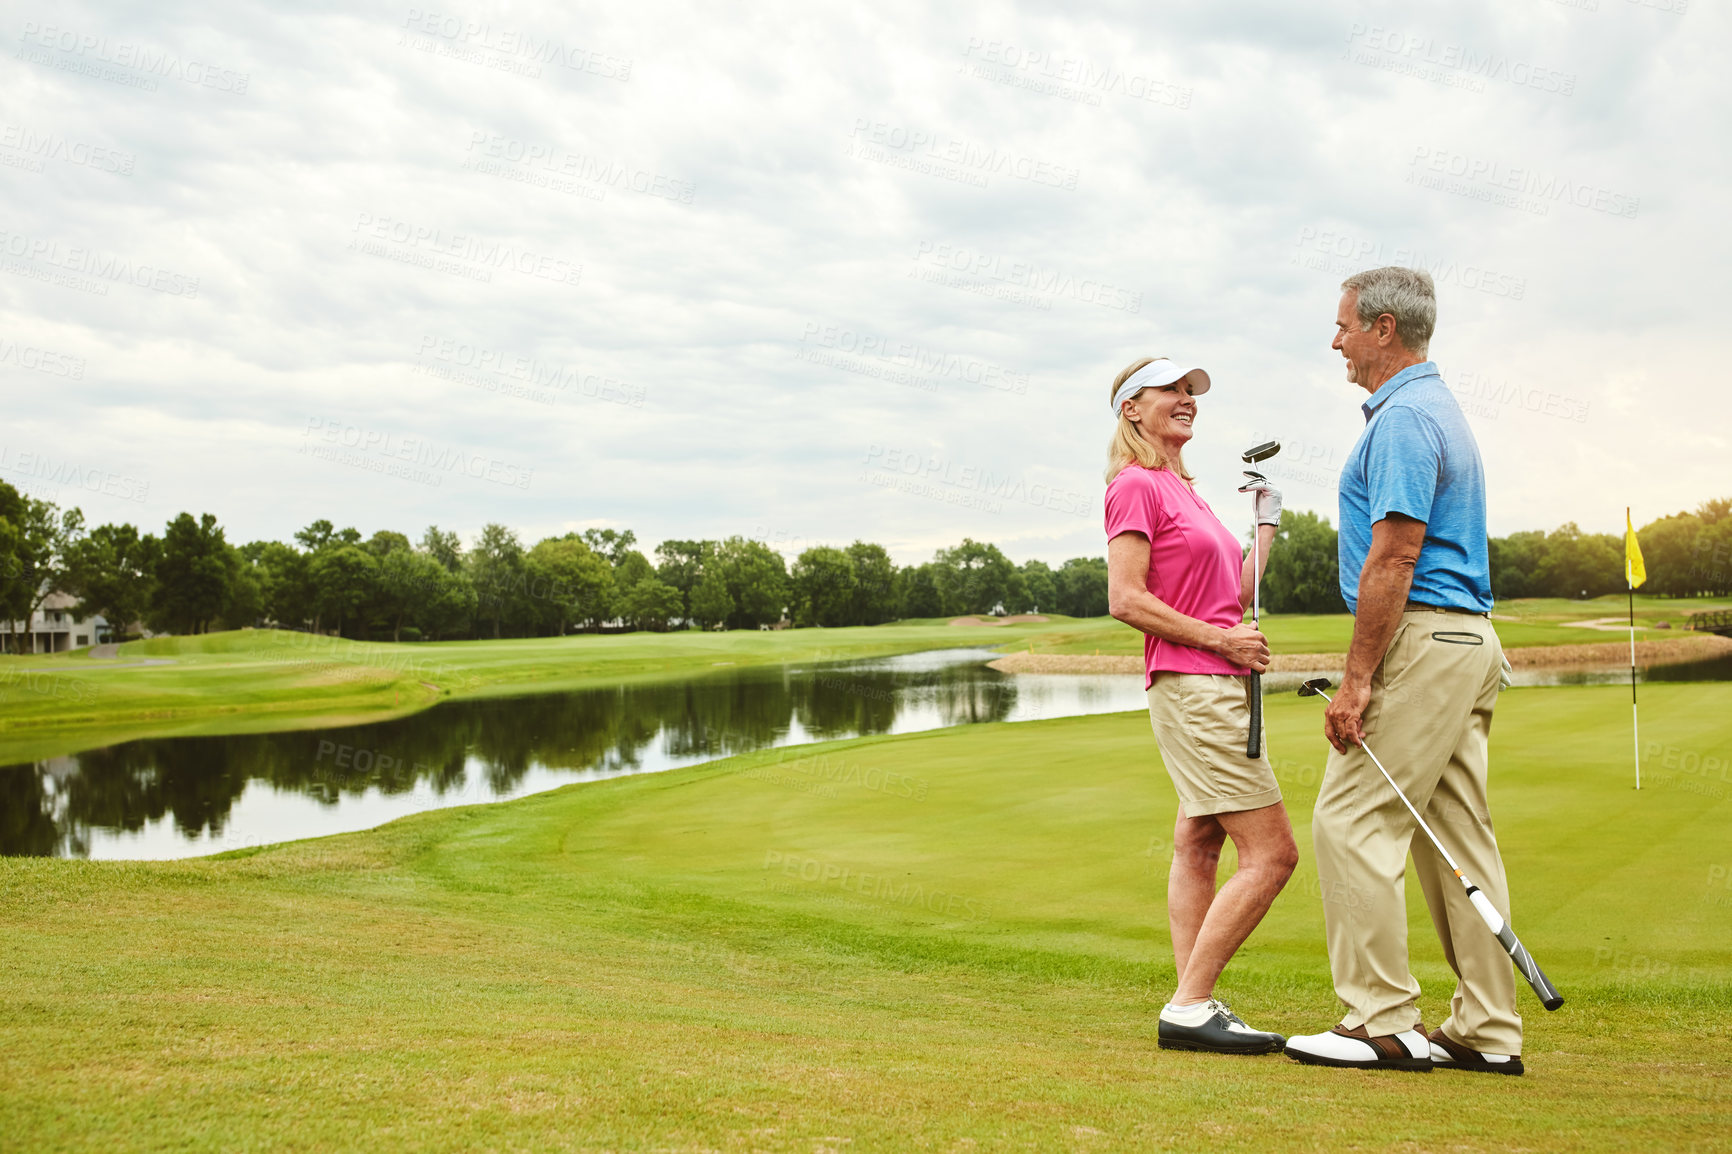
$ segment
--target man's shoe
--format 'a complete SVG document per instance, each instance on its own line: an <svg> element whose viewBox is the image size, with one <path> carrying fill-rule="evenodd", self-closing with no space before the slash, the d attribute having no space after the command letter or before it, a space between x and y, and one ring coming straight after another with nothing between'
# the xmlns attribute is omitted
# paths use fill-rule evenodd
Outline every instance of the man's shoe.
<svg viewBox="0 0 1732 1154"><path fill-rule="evenodd" d="M1449 1038L1440 1027L1429 1033L1430 1059L1434 1066L1515 1076L1524 1074L1524 1068L1520 1055L1511 1056L1476 1051Z"/></svg>
<svg viewBox="0 0 1732 1154"><path fill-rule="evenodd" d="M1170 1004L1162 1009L1158 1026L1158 1044L1161 1049L1170 1049L1244 1055L1274 1053L1282 1048L1285 1038L1281 1034L1254 1030L1247 1025L1225 1004L1214 999L1183 1010L1175 1010Z"/></svg>
<svg viewBox="0 0 1732 1154"><path fill-rule="evenodd" d="M1428 1039L1421 1028L1391 1035L1369 1036L1363 1024L1351 1030L1337 1024L1329 1033L1289 1038L1284 1046L1286 1055L1302 1063L1344 1068L1371 1069L1393 1069L1429 1072L1433 1065Z"/></svg>

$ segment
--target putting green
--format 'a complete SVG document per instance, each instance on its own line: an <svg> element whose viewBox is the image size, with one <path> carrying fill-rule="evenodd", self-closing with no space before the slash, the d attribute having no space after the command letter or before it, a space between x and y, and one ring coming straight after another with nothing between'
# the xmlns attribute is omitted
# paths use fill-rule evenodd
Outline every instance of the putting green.
<svg viewBox="0 0 1732 1154"><path fill-rule="evenodd" d="M1143 716L1134 714L974 727L760 754L667 774L576 786L512 803L422 814L373 831L206 860L148 865L0 859L0 1129L18 1149L231 1148L602 1149L1213 1148L1726 1149L1732 1116L1732 887L1732 712L1724 685L1644 687L1645 790L1633 791L1624 691L1616 688L1519 689L1504 696L1494 731L1493 807L1512 880L1515 926L1570 1001L1547 1015L1523 989L1528 1077L1376 1074L1158 1051L1153 1019L1172 981L1161 898L1174 804ZM1306 827L1324 752L1315 701L1270 700L1270 743L1303 845L1301 871L1224 977L1223 992L1251 1022L1292 1033L1335 1021ZM1408 918L1426 1017L1437 1020L1452 983L1413 887Z"/></svg>

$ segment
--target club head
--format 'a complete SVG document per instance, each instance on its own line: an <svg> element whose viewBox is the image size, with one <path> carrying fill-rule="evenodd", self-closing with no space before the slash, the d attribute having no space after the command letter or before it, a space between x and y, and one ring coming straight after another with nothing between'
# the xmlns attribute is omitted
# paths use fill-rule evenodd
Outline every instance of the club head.
<svg viewBox="0 0 1732 1154"><path fill-rule="evenodd" d="M1321 677L1305 681L1297 690L1297 696L1317 696L1320 691L1331 687L1331 680Z"/></svg>
<svg viewBox="0 0 1732 1154"><path fill-rule="evenodd" d="M1242 460L1248 464L1253 464L1269 458L1277 454L1281 449L1280 441L1267 441L1246 450L1242 455Z"/></svg>

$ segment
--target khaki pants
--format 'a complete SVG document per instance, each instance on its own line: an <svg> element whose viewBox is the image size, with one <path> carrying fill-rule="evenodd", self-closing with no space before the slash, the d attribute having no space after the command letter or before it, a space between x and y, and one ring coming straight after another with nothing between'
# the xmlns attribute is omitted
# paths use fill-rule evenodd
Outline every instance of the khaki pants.
<svg viewBox="0 0 1732 1154"><path fill-rule="evenodd" d="M1512 962L1469 902L1463 887L1362 749L1352 748L1345 754L1331 752L1314 812L1313 831L1333 982L1349 1028L1363 1024L1372 1036L1401 1032L1417 1025L1419 985L1409 971L1404 881L1406 860L1410 852L1446 958L1459 978L1443 1028L1450 1037L1478 1051L1517 1055L1522 1049ZM1509 911L1507 884L1487 805L1487 752L1490 725L1499 687L1502 649L1488 619L1470 615L1407 611L1373 680L1364 726L1368 741L1389 772L1470 878L1507 920Z"/></svg>

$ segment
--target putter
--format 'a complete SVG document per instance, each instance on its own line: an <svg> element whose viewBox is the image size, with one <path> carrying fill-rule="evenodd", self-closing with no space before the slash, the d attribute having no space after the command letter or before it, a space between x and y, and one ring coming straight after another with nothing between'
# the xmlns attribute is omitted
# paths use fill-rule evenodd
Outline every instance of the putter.
<svg viewBox="0 0 1732 1154"><path fill-rule="evenodd" d="M1362 742L1360 746L1371 759L1465 888L1470 901L1547 1011L1555 1011L1564 1004L1564 1000L1483 892L1466 877L1454 859L1369 747ZM1299 696L1322 696L1327 703L1331 698L1323 691L1331 685L1329 678L1316 678L1305 682L1297 691Z"/></svg>
<svg viewBox="0 0 1732 1154"><path fill-rule="evenodd" d="M1247 743L1247 759L1257 759L1262 753L1263 714L1261 696L1261 674L1252 672L1249 683L1249 700L1250 720ZM1257 495L1253 492L1253 518L1252 551L1253 579L1253 626L1260 629L1260 585L1258 531L1256 516ZM1242 461L1247 464L1256 464L1273 456L1280 451L1280 442L1268 441L1254 446L1242 453ZM1244 474L1250 480L1238 490L1245 493L1268 481L1264 474L1254 469L1245 469Z"/></svg>

